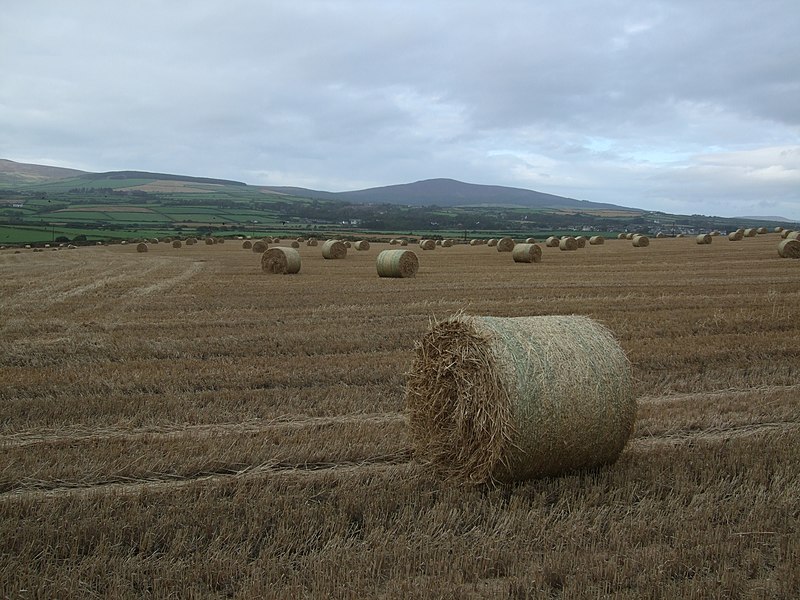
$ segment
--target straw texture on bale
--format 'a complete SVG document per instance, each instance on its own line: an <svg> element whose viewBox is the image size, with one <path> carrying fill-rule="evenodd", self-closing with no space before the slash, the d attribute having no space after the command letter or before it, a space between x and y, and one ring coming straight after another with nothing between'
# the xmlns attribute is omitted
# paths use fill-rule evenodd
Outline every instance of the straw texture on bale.
<svg viewBox="0 0 800 600"><path fill-rule="evenodd" d="M560 241L561 240L557 237L555 236L551 236L546 239L545 244L548 247L559 247Z"/></svg>
<svg viewBox="0 0 800 600"><path fill-rule="evenodd" d="M394 249L396 250L384 250L379 253L376 260L376 266L379 277L404 278L415 277L419 267L419 263L418 258L414 252L410 250Z"/></svg>
<svg viewBox="0 0 800 600"><path fill-rule="evenodd" d="M569 236L565 236L560 240L559 245L560 250L565 251L573 251L578 249L578 243L576 239Z"/></svg>
<svg viewBox="0 0 800 600"><path fill-rule="evenodd" d="M523 244L516 244L512 251L512 257L514 262L523 263L536 263L541 262L542 252L541 248L539 245L531 243L527 243Z"/></svg>
<svg viewBox="0 0 800 600"><path fill-rule="evenodd" d="M631 435L636 411L630 366L624 353L607 328L584 316L498 317L474 317L459 315L435 324L416 345L414 362L406 386L406 402L416 457L432 465L446 475L480 482L494 480L506 482L564 473L575 469L595 467L615 461Z"/></svg>
<svg viewBox="0 0 800 600"><path fill-rule="evenodd" d="M182 242L179 240L173 240L172 243L172 247L175 248L181 248L182 246Z"/></svg>
<svg viewBox="0 0 800 600"><path fill-rule="evenodd" d="M739 241L743 239L743 233L739 231L732 231L734 232L730 232L727 236L730 241Z"/></svg>
<svg viewBox="0 0 800 600"><path fill-rule="evenodd" d="M602 236L591 236L589 239L589 244L592 245L603 245L606 239Z"/></svg>
<svg viewBox="0 0 800 600"><path fill-rule="evenodd" d="M148 248L147 244L143 243L139 243L136 248L137 252L142 253L147 252Z"/></svg>
<svg viewBox="0 0 800 600"><path fill-rule="evenodd" d="M700 245L711 244L713 240L712 236L709 234L699 234L696 238L696 243Z"/></svg>
<svg viewBox="0 0 800 600"><path fill-rule="evenodd" d="M435 250L436 247L435 240L426 239L425 240L421 240L419 244L422 249L425 250Z"/></svg>
<svg viewBox="0 0 800 600"><path fill-rule="evenodd" d="M322 246L322 256L326 259L342 259L346 257L347 253L347 248L343 242L338 240L327 240Z"/></svg>
<svg viewBox="0 0 800 600"><path fill-rule="evenodd" d="M497 246L498 242L498 240L494 238L492 238L487 241L487 246L492 247L493 247Z"/></svg>
<svg viewBox="0 0 800 600"><path fill-rule="evenodd" d="M796 259L800 258L800 240L796 239L784 239L778 245L778 252L780 257L787 258L792 258Z"/></svg>
<svg viewBox="0 0 800 600"><path fill-rule="evenodd" d="M251 248L254 253L261 253L265 252L268 248L268 244L262 240L259 240L252 244Z"/></svg>
<svg viewBox="0 0 800 600"><path fill-rule="evenodd" d="M584 236L579 236L575 238L575 239L578 245L578 248L583 248L585 247L588 240L588 238Z"/></svg>
<svg viewBox="0 0 800 600"><path fill-rule="evenodd" d="M509 237L503 237L497 241L496 248L498 252L512 252L515 245L515 240Z"/></svg>
<svg viewBox="0 0 800 600"><path fill-rule="evenodd" d="M295 248L278 247L274 247L263 252L261 259L261 266L263 271L274 274L295 274L299 272L301 267L301 258L299 253Z"/></svg>
<svg viewBox="0 0 800 600"><path fill-rule="evenodd" d="M354 246L355 250L360 251L365 251L370 249L370 245L368 241L364 240L360 240L360 241L355 242Z"/></svg>
<svg viewBox="0 0 800 600"><path fill-rule="evenodd" d="M244 249L251 249L252 247L252 242L249 240L245 240L244 242L243 240L242 247Z"/></svg>
<svg viewBox="0 0 800 600"><path fill-rule="evenodd" d="M649 246L649 237L642 235L637 235L632 238L632 245L635 247L645 247Z"/></svg>

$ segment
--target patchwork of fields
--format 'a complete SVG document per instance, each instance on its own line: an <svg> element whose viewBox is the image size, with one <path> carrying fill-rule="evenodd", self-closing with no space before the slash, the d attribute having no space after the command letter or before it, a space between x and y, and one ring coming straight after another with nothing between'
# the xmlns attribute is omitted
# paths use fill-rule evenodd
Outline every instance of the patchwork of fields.
<svg viewBox="0 0 800 600"><path fill-rule="evenodd" d="M617 239L569 253L546 247L540 264L516 264L493 248L461 245L422 252L416 279L378 279L374 262L384 243L331 262L322 259L319 247L301 247L302 271L296 276L265 275L258 256L234 243L174 248L160 243L141 255L131 245L42 252L0 250L0 597L383 597L388 598L683 597L786 598L800 595L800 261L778 258L776 233L736 242L718 238L705 247L689 239L656 239L645 249ZM414 345L432 320L460 311L484 315L586 314L610 327L632 362L640 408L633 437L616 465L507 487L472 486L443 480L415 460L406 427L403 393Z"/></svg>

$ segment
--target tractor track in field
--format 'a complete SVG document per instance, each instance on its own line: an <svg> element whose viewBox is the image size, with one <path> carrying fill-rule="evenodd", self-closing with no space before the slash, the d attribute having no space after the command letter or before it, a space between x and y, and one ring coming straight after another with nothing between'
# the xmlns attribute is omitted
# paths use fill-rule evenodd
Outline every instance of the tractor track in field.
<svg viewBox="0 0 800 600"><path fill-rule="evenodd" d="M382 470L413 466L413 452L409 447L387 454L367 456L357 460L337 461L294 462L283 460L196 473L191 475L156 474L146 478L130 478L110 476L101 481L96 480L88 482L55 480L43 481L32 480L0 494L0 501L43 498L71 494L115 493L126 494L149 490L179 489L193 484L214 483L254 477L293 476L307 476L323 473L348 473L365 469ZM800 434L800 421L771 421L759 423L750 423L701 429L682 429L666 433L638 435L630 440L628 449L646 449L654 445L678 445L697 442L723 442L766 433L781 434ZM350 415L339 417L311 418L283 422L279 426L304 427L310 423L323 424L362 422L385 422L386 415L363 415L355 419ZM403 419L402 414L388 413L395 420Z"/></svg>

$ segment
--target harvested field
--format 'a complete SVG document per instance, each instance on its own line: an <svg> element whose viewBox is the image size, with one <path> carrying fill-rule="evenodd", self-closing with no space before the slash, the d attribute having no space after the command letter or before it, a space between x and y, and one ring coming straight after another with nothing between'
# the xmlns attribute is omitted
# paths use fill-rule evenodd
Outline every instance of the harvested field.
<svg viewBox="0 0 800 600"><path fill-rule="evenodd" d="M146 260L127 246L82 247L70 252L0 253L0 597L350 597L354 598L721 597L792 598L800 593L798 502L800 495L800 281L797 261L778 257L776 235L761 235L738 244L711 244L699 252L694 239L661 238L645 252L615 238L582 253L542 247L543 262L525 270L493 247L462 245L426 254L414 278L378 278L374 252L354 252L345 260L324 260L318 248L301 246L302 271L293 277L263 276L259 256L230 243L176 252L166 243L150 247ZM639 406L632 438L614 465L507 486L466 485L443 479L415 461L404 409L405 376L414 360L413 344L428 331L430 318L442 320L461 310L473 315L510 316L586 314L609 328L630 358ZM376 252L397 247L375 242Z"/></svg>

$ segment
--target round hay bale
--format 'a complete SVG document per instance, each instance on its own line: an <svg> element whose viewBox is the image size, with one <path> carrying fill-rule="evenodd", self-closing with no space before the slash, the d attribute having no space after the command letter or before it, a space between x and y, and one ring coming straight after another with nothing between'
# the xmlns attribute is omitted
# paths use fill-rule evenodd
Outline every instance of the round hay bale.
<svg viewBox="0 0 800 600"><path fill-rule="evenodd" d="M310 247L314 247L318 245L318 240L315 238L312 237L307 240L306 245Z"/></svg>
<svg viewBox="0 0 800 600"><path fill-rule="evenodd" d="M208 245L214 245L215 243L214 238L210 237L209 237L205 239L205 244Z"/></svg>
<svg viewBox="0 0 800 600"><path fill-rule="evenodd" d="M676 238L682 238L686 236L682 233L680 233L676 235Z"/></svg>
<svg viewBox="0 0 800 600"><path fill-rule="evenodd" d="M440 239L436 240L435 239L435 244L440 247L442 246L442 240Z"/></svg>
<svg viewBox="0 0 800 600"><path fill-rule="evenodd" d="M188 238L187 237L186 244L187 246L194 245L197 243L197 239L192 237Z"/></svg>
<svg viewBox="0 0 800 600"><path fill-rule="evenodd" d="M661 239L666 237L666 235L662 232L658 232L655 237L658 239Z"/></svg>
<svg viewBox="0 0 800 600"><path fill-rule="evenodd" d="M516 244L512 251L512 257L514 262L521 263L541 263L542 251L539 245L531 243L525 243L523 244Z"/></svg>
<svg viewBox="0 0 800 600"><path fill-rule="evenodd" d="M69 244L67 247L67 249L77 249L77 246L72 244Z"/></svg>
<svg viewBox="0 0 800 600"><path fill-rule="evenodd" d="M783 231L783 227L779 226L777 226L772 230L776 233L780 233Z"/></svg>
<svg viewBox="0 0 800 600"><path fill-rule="evenodd" d="M243 240L242 247L244 249L251 249L252 247L252 242L249 240L245 240L244 242Z"/></svg>
<svg viewBox="0 0 800 600"><path fill-rule="evenodd" d="M712 236L709 234L699 234L696 238L696 243L700 245L702 245L711 244L713 240Z"/></svg>
<svg viewBox="0 0 800 600"><path fill-rule="evenodd" d="M217 244L224 244L225 242L225 238L221 237L217 238L215 238Z"/></svg>
<svg viewBox="0 0 800 600"><path fill-rule="evenodd" d="M399 244L399 240L395 239L390 239L389 244L392 245L397 245Z"/></svg>
<svg viewBox="0 0 800 600"><path fill-rule="evenodd" d="M555 236L551 236L546 239L545 244L548 247L559 247L560 243L560 239Z"/></svg>
<svg viewBox="0 0 800 600"><path fill-rule="evenodd" d="M182 242L179 240L173 240L171 244L173 248L181 248L182 246Z"/></svg>
<svg viewBox="0 0 800 600"><path fill-rule="evenodd" d="M400 246L402 246L404 247L408 245L408 241L404 239L400 240Z"/></svg>
<svg viewBox="0 0 800 600"><path fill-rule="evenodd" d="M471 239L469 243L470 246L476 246L480 245L480 241L477 239Z"/></svg>
<svg viewBox="0 0 800 600"><path fill-rule="evenodd" d="M435 250L436 246L435 242L434 241L429 239L425 239L420 241L419 245L422 250Z"/></svg>
<svg viewBox="0 0 800 600"><path fill-rule="evenodd" d="M159 244L159 238L152 238L151 240L151 244Z"/></svg>
<svg viewBox="0 0 800 600"><path fill-rule="evenodd" d="M537 243L536 239L532 237L527 237L524 243L529 244L533 244Z"/></svg>
<svg viewBox="0 0 800 600"><path fill-rule="evenodd" d="M585 247L588 240L589 239L584 236L577 236L575 239L578 245L578 248L583 248Z"/></svg>
<svg viewBox="0 0 800 600"><path fill-rule="evenodd" d="M617 239L623 240L621 239L626 239L626 234L624 233L620 233L617 235Z"/></svg>
<svg viewBox="0 0 800 600"><path fill-rule="evenodd" d="M299 243L300 244L304 243L306 241L304 237L297 237L295 241Z"/></svg>
<svg viewBox="0 0 800 600"><path fill-rule="evenodd" d="M789 239L800 240L800 231L793 231L789 232L785 239Z"/></svg>
<svg viewBox="0 0 800 600"><path fill-rule="evenodd" d="M360 240L360 241L355 242L354 246L355 250L360 251L365 251L370 249L370 245L368 241L364 240Z"/></svg>
<svg viewBox="0 0 800 600"><path fill-rule="evenodd" d="M322 246L322 256L326 259L344 259L347 254L347 247L342 241L336 240L327 240Z"/></svg>
<svg viewBox="0 0 800 600"><path fill-rule="evenodd" d="M126 240L122 240L120 243L120 245L127 245L127 241Z"/></svg>
<svg viewBox="0 0 800 600"><path fill-rule="evenodd" d="M632 240L632 245L635 247L645 247L649 246L649 237L642 235L635 235Z"/></svg>
<svg viewBox="0 0 800 600"><path fill-rule="evenodd" d="M396 249L394 250L384 250L379 253L376 260L376 266L379 277L406 278L411 277L415 277L419 267L418 257L413 251L409 250Z"/></svg>
<svg viewBox="0 0 800 600"><path fill-rule="evenodd" d="M451 247L454 245L455 241L452 239L447 238L449 239L444 239L442 242L442 247Z"/></svg>
<svg viewBox="0 0 800 600"><path fill-rule="evenodd" d="M782 239L786 239L791 232L792 234L792 230L788 229L783 229L781 232L781 237Z"/></svg>
<svg viewBox="0 0 800 600"><path fill-rule="evenodd" d="M634 233L628 233L625 235L625 239L628 240L633 240L633 239L635 235Z"/></svg>
<svg viewBox="0 0 800 600"><path fill-rule="evenodd" d="M778 255L784 258L792 258L796 259L800 258L800 240L796 239L785 239L778 243Z"/></svg>
<svg viewBox="0 0 800 600"><path fill-rule="evenodd" d="M768 232L767 228L762 226L757 228L756 231L757 234L767 234Z"/></svg>
<svg viewBox="0 0 800 600"><path fill-rule="evenodd" d="M504 237L497 241L496 247L498 252L512 252L515 245L515 240L509 237Z"/></svg>
<svg viewBox="0 0 800 600"><path fill-rule="evenodd" d="M498 240L494 238L490 238L487 242L487 246L492 247L493 247L497 246L498 242Z"/></svg>
<svg viewBox="0 0 800 600"><path fill-rule="evenodd" d="M136 248L137 253L144 253L148 251L148 247L147 244L143 243L139 243Z"/></svg>
<svg viewBox="0 0 800 600"><path fill-rule="evenodd" d="M743 232L740 232L739 230L728 233L727 238L731 241L739 241L743 239Z"/></svg>
<svg viewBox="0 0 800 600"><path fill-rule="evenodd" d="M559 242L559 249L563 251L574 251L578 249L578 243L576 239L569 236L564 236Z"/></svg>
<svg viewBox="0 0 800 600"><path fill-rule="evenodd" d="M298 241L295 240L290 243L290 247L294 249L299 249L301 245Z"/></svg>
<svg viewBox="0 0 800 600"><path fill-rule="evenodd" d="M295 274L299 272L301 267L301 258L299 253L295 248L278 247L274 247L264 251L261 257L261 266L263 271L272 274Z"/></svg>
<svg viewBox="0 0 800 600"><path fill-rule="evenodd" d="M251 249L254 253L258 253L260 254L264 252L268 249L268 244L262 240L259 240L252 244Z"/></svg>
<svg viewBox="0 0 800 600"><path fill-rule="evenodd" d="M407 383L405 399L409 415L409 428L416 456L449 476L480 482L493 480L507 482L560 474L581 468L590 468L614 462L631 436L636 412L630 365L621 347L607 329L586 316L480 317L457 315L434 326L415 346L415 358Z"/></svg>
<svg viewBox="0 0 800 600"><path fill-rule="evenodd" d="M346 248L350 248L352 247L352 243L349 241L343 241L344 244Z"/></svg>
<svg viewBox="0 0 800 600"><path fill-rule="evenodd" d="M755 237L757 234L757 230L754 228L747 228L745 229L744 230L744 237Z"/></svg>
<svg viewBox="0 0 800 600"><path fill-rule="evenodd" d="M606 239L602 236L591 236L589 239L589 244L592 245L603 245L605 240Z"/></svg>

